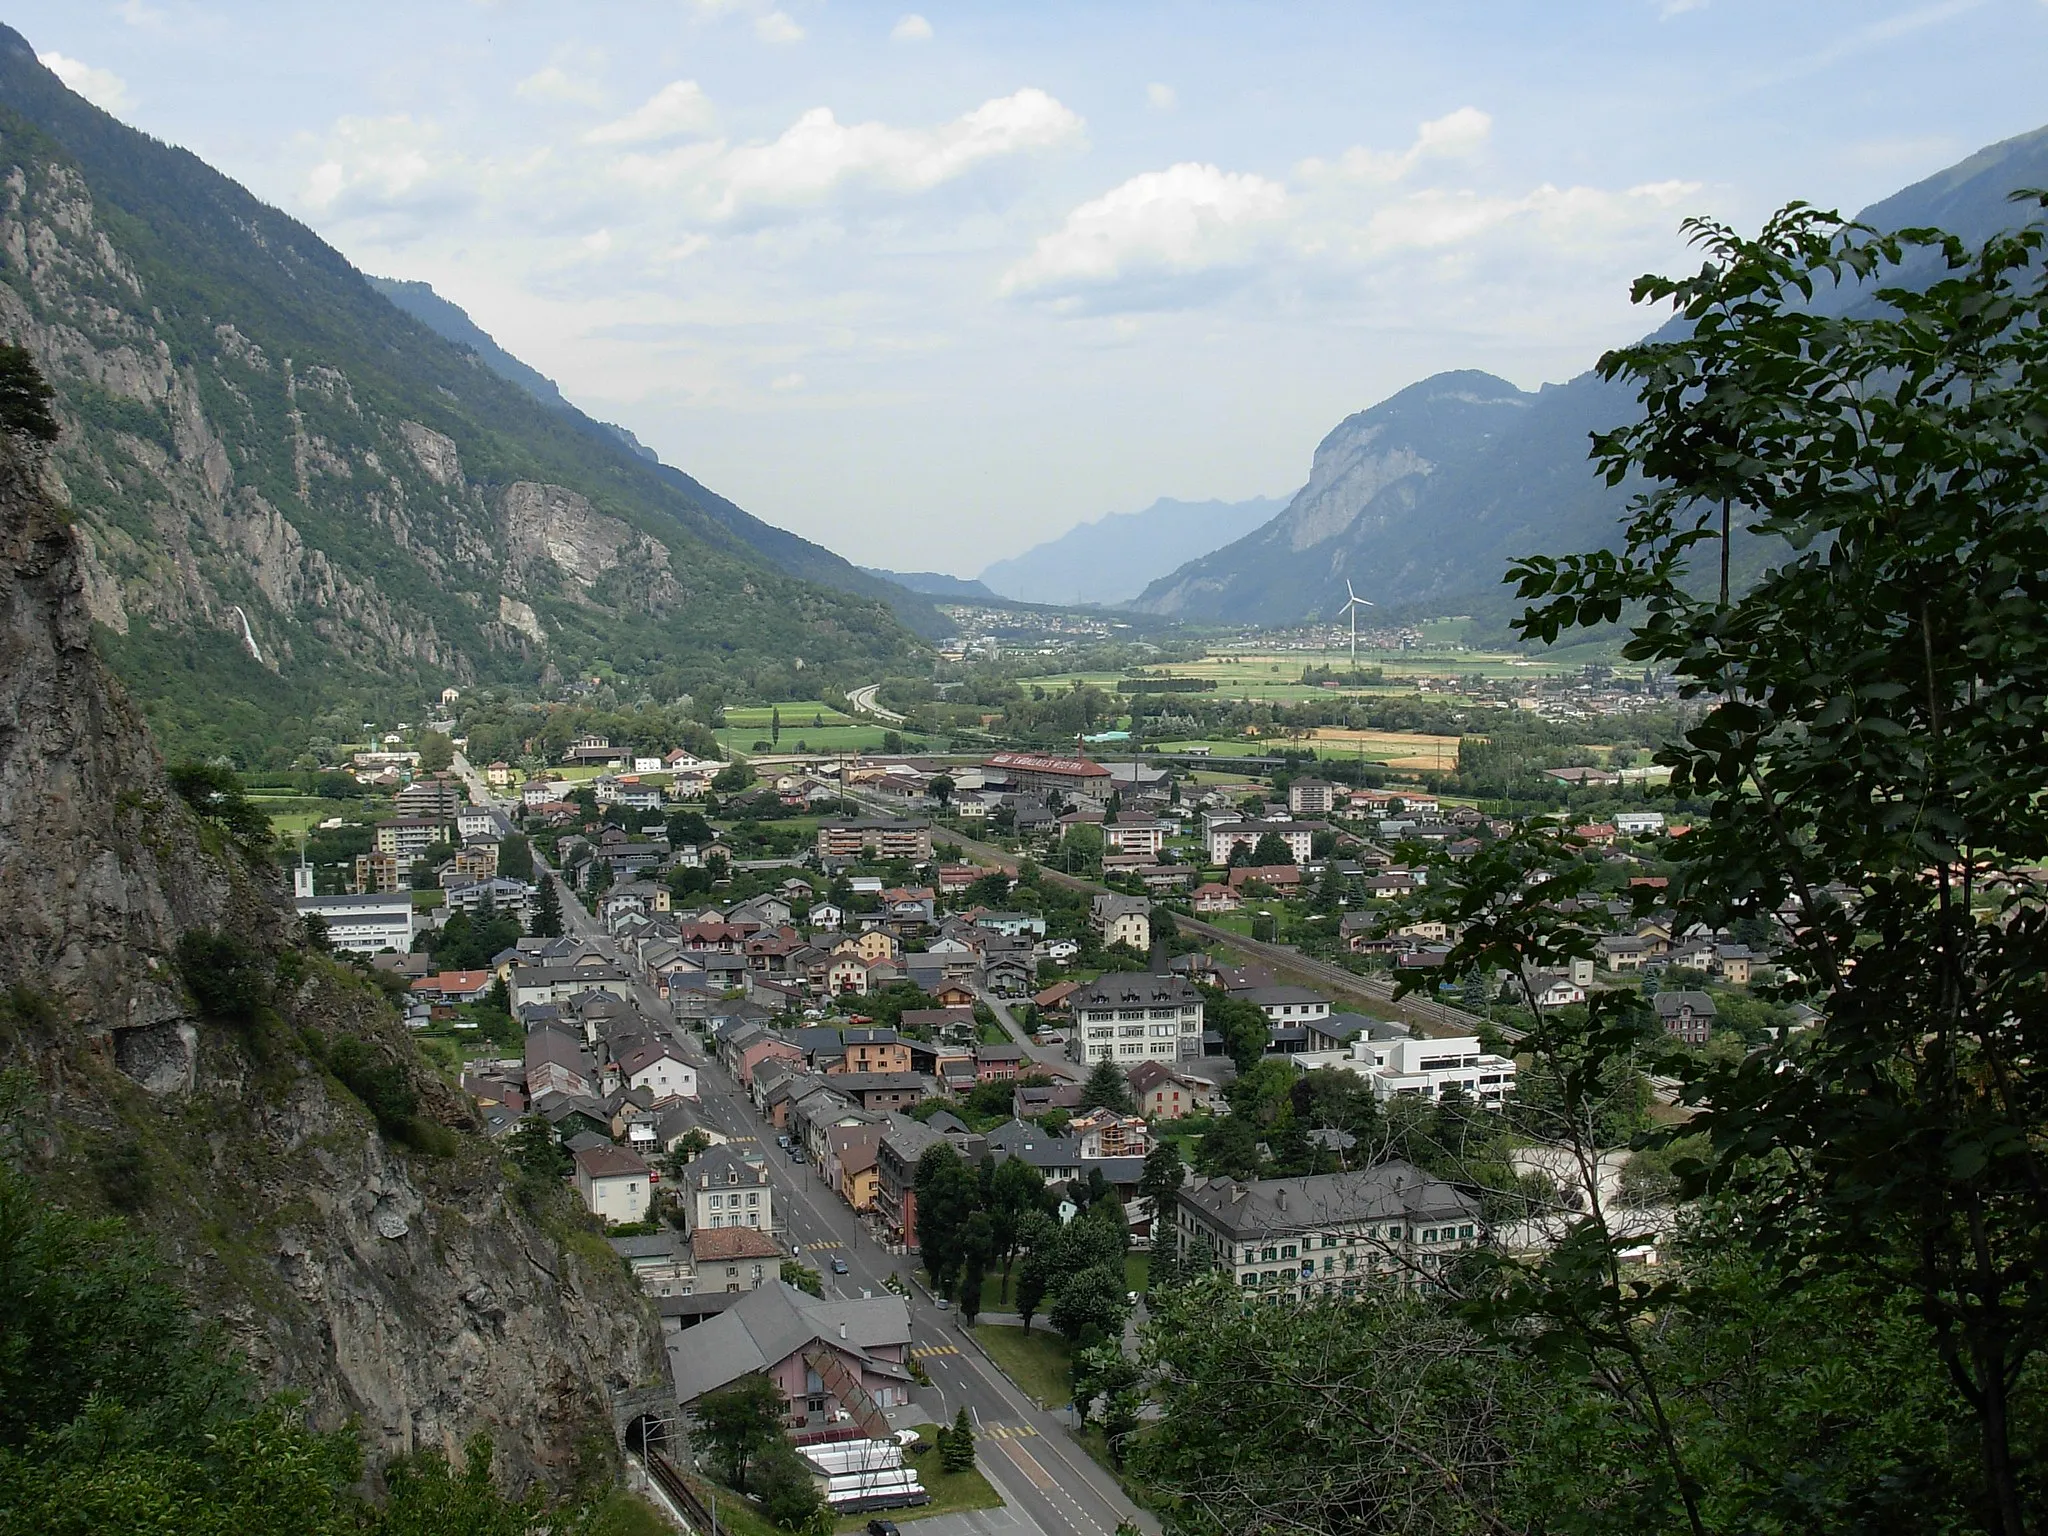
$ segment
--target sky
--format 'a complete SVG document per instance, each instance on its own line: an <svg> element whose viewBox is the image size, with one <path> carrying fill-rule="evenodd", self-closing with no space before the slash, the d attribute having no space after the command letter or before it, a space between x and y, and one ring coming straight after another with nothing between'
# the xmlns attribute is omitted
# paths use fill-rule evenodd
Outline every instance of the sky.
<svg viewBox="0 0 2048 1536"><path fill-rule="evenodd" d="M1851 211L2048 117L2048 4L2041 0L1434 0L1429 4L1103 4L863 5L844 0L365 0L16 0L6 17L71 86L145 132L186 147L313 228L367 272L429 282L589 413L624 424L663 456L754 513L869 565L970 575L1080 522L1170 496L1190 500L1291 494L1306 478L1316 443L1345 416L1445 368L1483 368L1527 388L1571 377L1656 322L1627 298L1634 276L1688 265L1680 221L1703 214L1749 229L1791 198Z"/></svg>

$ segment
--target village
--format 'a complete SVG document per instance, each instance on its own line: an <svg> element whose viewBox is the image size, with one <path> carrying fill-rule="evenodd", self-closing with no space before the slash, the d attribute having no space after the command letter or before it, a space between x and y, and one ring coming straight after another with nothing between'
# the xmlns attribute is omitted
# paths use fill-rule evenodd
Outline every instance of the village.
<svg viewBox="0 0 2048 1536"><path fill-rule="evenodd" d="M1421 1285L1474 1245L1541 1248L1560 1224L1496 1220L1469 1191L1374 1144L1367 1128L1430 1112L1510 1118L1520 1070L1513 1043L1534 1010L1575 1007L1604 989L1641 993L1669 1039L1702 1050L1744 1050L1765 1031L1810 1023L1753 997L1773 961L1762 936L1678 930L1655 907L1666 813L1631 805L1569 829L1611 896L1579 914L1599 931L1592 955L1542 975L1440 975L1458 933L1415 912L1433 860L1470 858L1511 823L1409 786L1365 788L1273 766L999 751L967 763L863 758L740 766L583 735L551 772L521 777L504 762L425 772L402 749L365 758L357 772L388 777L392 811L346 868L296 867L297 909L390 986L513 1156L562 1177L663 1317L677 1414L759 1372L785 1386L787 1428L800 1451L946 1423L931 1368L959 1367L960 1343L926 1341L912 1312L969 1329L974 1351L1038 1397L968 1392L1019 1435L1061 1405L1079 1353L1128 1327L1152 1275L1196 1264L1273 1301L1346 1295L1377 1278ZM917 1504L927 1491L898 1453L852 1469L814 1461L831 1501L846 1509ZM1671 1210L1619 1150L1602 1159L1599 1196L1627 1210L1637 1261L1653 1265ZM1357 1107L1224 1151L1275 1074ZM972 1264L1002 1263L1001 1285L963 1287L961 1216L940 1195L949 1176L1017 1206ZM1113 1295L1057 1271L1058 1235L1086 1221L1113 1255ZM1516 1177L1574 1179L1549 1148L1508 1153ZM1555 778L1577 793L1621 789L1620 774L1566 767ZM1423 987L1396 1005L1391 980L1405 973Z"/></svg>

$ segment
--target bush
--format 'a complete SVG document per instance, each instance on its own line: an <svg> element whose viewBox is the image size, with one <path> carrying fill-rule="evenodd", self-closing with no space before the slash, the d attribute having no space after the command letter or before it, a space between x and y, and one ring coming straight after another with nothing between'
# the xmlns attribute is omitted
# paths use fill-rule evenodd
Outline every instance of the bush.
<svg viewBox="0 0 2048 1536"><path fill-rule="evenodd" d="M269 969L263 952L241 937L206 929L193 929L180 937L174 955L176 967L204 1017L236 1025L251 1023L269 998Z"/></svg>
<svg viewBox="0 0 2048 1536"><path fill-rule="evenodd" d="M417 1110L417 1097L406 1068L401 1063L379 1060L370 1046L356 1037L344 1036L333 1044L328 1053L328 1065L334 1076L371 1111L384 1135L400 1138L410 1137Z"/></svg>

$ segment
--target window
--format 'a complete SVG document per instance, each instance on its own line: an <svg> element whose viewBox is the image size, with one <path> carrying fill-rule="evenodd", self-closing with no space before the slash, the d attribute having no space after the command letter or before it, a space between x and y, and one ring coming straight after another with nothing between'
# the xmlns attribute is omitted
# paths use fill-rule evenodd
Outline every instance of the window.
<svg viewBox="0 0 2048 1536"><path fill-rule="evenodd" d="M1247 1248L1244 1253L1244 1263L1250 1263L1256 1262L1257 1257L1255 1249Z"/></svg>
<svg viewBox="0 0 2048 1536"><path fill-rule="evenodd" d="M709 1196L709 1208L715 1210L722 1208L722 1195L714 1193Z"/></svg>
<svg viewBox="0 0 2048 1536"><path fill-rule="evenodd" d="M1459 1229L1459 1237L1462 1239L1470 1239L1474 1237L1475 1233L1475 1227L1471 1224L1463 1224Z"/></svg>
<svg viewBox="0 0 2048 1536"><path fill-rule="evenodd" d="M1243 1286L1250 1287L1256 1285L1258 1278L1256 1273L1248 1271L1242 1275L1241 1279Z"/></svg>
<svg viewBox="0 0 2048 1536"><path fill-rule="evenodd" d="M1291 1243L1282 1246L1281 1251L1281 1257L1284 1259L1291 1259L1297 1256L1297 1245Z"/></svg>
<svg viewBox="0 0 2048 1536"><path fill-rule="evenodd" d="M758 1206L760 1197L757 1193L750 1193L747 1198L747 1203L749 1207Z"/></svg>
<svg viewBox="0 0 2048 1536"><path fill-rule="evenodd" d="M1263 1249L1261 1257L1263 1261L1270 1262L1276 1259L1278 1255L1275 1247L1269 1246Z"/></svg>

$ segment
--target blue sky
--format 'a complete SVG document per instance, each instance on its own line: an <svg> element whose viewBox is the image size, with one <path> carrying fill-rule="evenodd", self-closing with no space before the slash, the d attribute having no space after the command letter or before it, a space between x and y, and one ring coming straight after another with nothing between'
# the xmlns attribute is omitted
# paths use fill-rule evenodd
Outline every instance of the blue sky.
<svg viewBox="0 0 2048 1536"><path fill-rule="evenodd" d="M1625 297L1632 276L1684 263L1678 221L1702 212L1748 227L1794 196L1849 211L2048 117L2048 5L2039 0L1550 0L1546 3L1081 5L869 6L838 0L645 0L641 3L18 0L7 18L70 83L139 128L192 150L311 225L367 271L429 281L592 413L623 422L669 459L756 513L868 564L970 573L1084 520L1151 501L1289 493L1304 480L1314 445L1340 418L1435 370L1482 367L1529 387L1584 371L1602 348L1651 328Z"/></svg>

